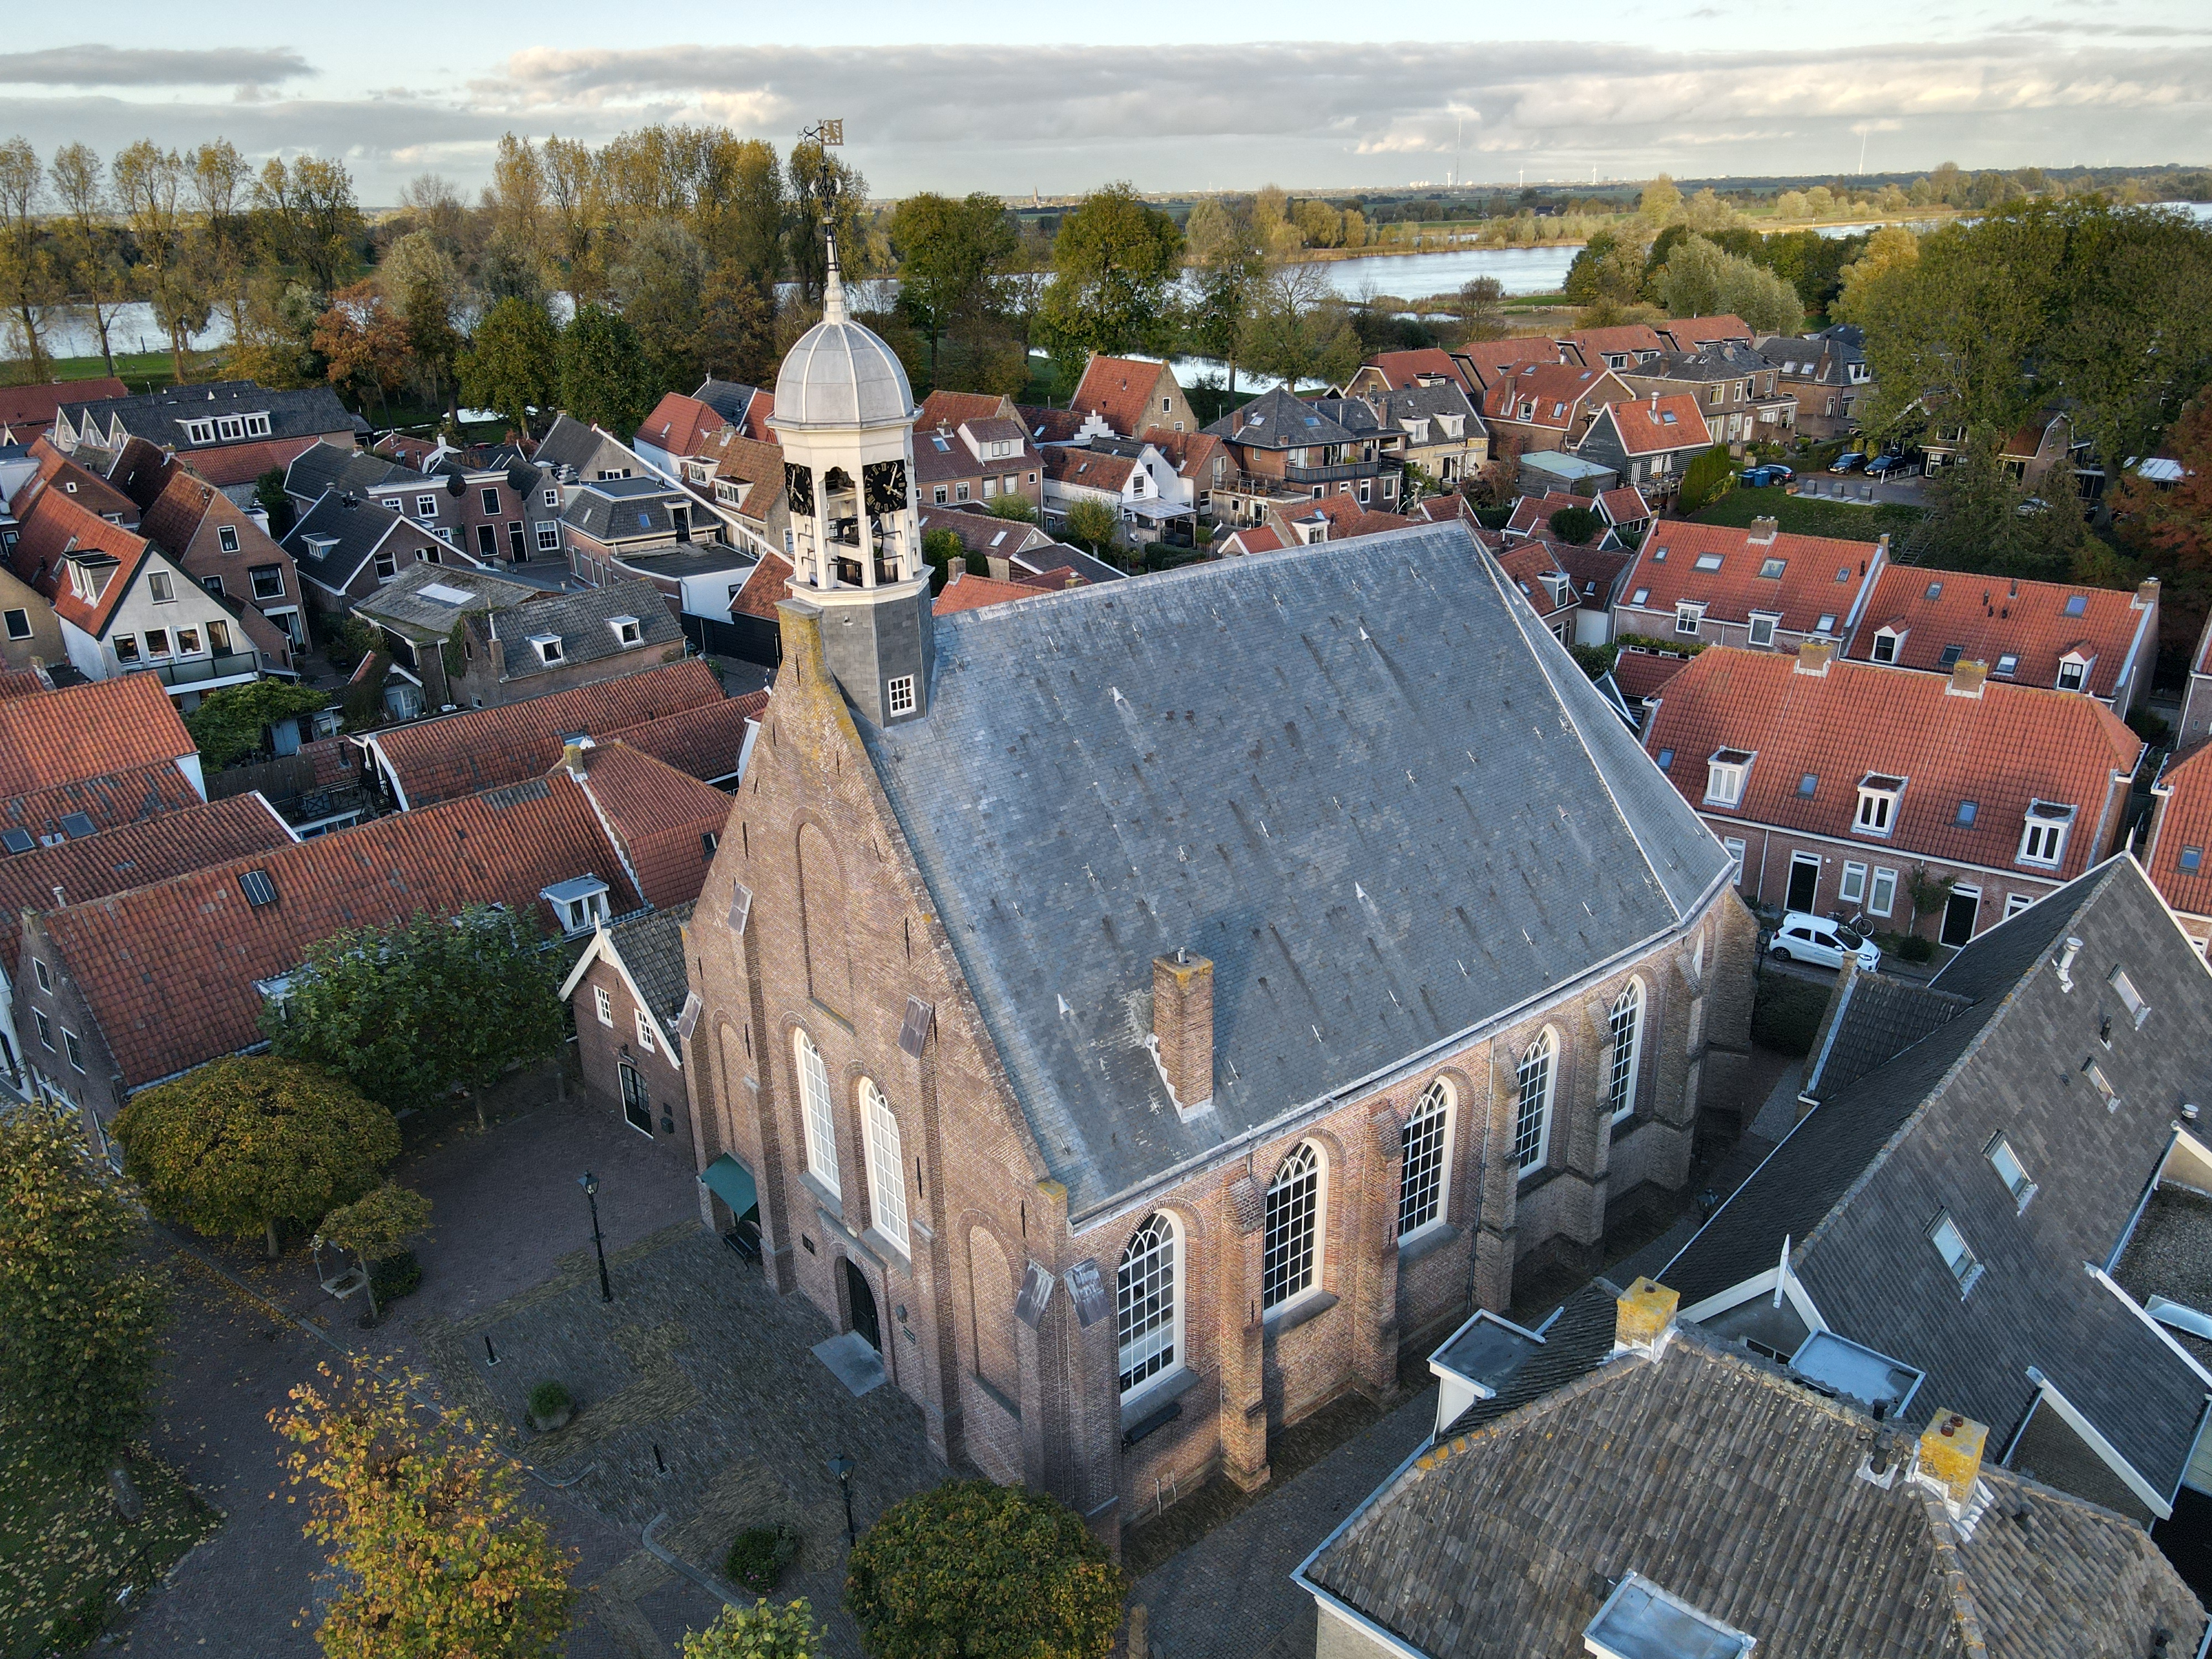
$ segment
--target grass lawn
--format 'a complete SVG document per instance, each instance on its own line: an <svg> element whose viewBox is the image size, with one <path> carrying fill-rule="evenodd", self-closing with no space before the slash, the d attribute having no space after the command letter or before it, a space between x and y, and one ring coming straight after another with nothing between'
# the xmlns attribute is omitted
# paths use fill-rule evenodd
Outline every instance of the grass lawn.
<svg viewBox="0 0 2212 1659"><path fill-rule="evenodd" d="M1779 485L1757 489L1740 487L1690 516L1695 521L1747 528L1756 517L1776 517L1784 533L1872 542L1885 532L1899 540L1920 526L1927 517L1923 509L1899 503L1863 504L1792 495Z"/></svg>
<svg viewBox="0 0 2212 1659"><path fill-rule="evenodd" d="M115 1516L104 1486L84 1490L55 1479L10 1426L0 1425L0 1659L33 1659L51 1652L73 1652L100 1634L126 1585L137 1596L155 1585L173 1564L220 1523L173 1469L150 1458L134 1459L131 1471L144 1501L144 1516L137 1527L126 1525Z"/></svg>
<svg viewBox="0 0 2212 1659"><path fill-rule="evenodd" d="M115 372L134 394L155 391L173 384L175 378L171 356L166 352L116 355ZM105 361L97 356L56 360L52 365L53 380L63 382L104 378L109 373ZM188 351L185 355L186 375L196 380L214 379L220 362L219 354ZM18 361L7 366L12 379L20 380L27 367Z"/></svg>

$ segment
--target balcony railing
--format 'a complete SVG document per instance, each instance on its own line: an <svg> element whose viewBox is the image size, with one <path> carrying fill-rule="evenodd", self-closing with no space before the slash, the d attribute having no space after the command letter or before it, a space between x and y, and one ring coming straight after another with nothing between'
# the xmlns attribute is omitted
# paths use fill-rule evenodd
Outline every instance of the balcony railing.
<svg viewBox="0 0 2212 1659"><path fill-rule="evenodd" d="M1382 465L1374 459L1316 466L1285 465L1285 477L1291 483L1309 484L1331 483L1377 476Z"/></svg>
<svg viewBox="0 0 2212 1659"><path fill-rule="evenodd" d="M125 665L124 673L142 672L155 674L167 687L188 687L216 680L258 674L260 665L259 653L252 651L222 653L168 661Z"/></svg>

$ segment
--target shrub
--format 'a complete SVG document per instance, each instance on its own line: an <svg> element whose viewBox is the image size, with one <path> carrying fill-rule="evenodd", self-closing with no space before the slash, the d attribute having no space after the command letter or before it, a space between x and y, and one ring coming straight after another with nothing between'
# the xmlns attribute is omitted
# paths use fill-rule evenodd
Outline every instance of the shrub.
<svg viewBox="0 0 2212 1659"><path fill-rule="evenodd" d="M755 1607L726 1607L706 1630L687 1632L682 1642L682 1659L816 1659L821 1652L821 1635L807 1601L801 1598L780 1609L764 1603Z"/></svg>
<svg viewBox="0 0 2212 1659"><path fill-rule="evenodd" d="M765 1596L773 1591L783 1569L797 1556L802 1541L796 1528L786 1522L771 1527L756 1527L740 1533L727 1552L724 1571L731 1582L757 1595Z"/></svg>
<svg viewBox="0 0 2212 1659"><path fill-rule="evenodd" d="M538 1418L551 1418L569 1408L574 1404L569 1391L559 1381L548 1379L534 1386L529 1394L527 1404L532 1415Z"/></svg>
<svg viewBox="0 0 2212 1659"><path fill-rule="evenodd" d="M1734 477L1734 464L1725 444L1716 444L1694 458L1685 470L1677 504L1680 511L1686 515L1695 512L1726 492Z"/></svg>
<svg viewBox="0 0 2212 1659"><path fill-rule="evenodd" d="M185 725L208 768L219 769L259 749L264 730L271 725L322 710L330 701L327 691L276 680L264 680L221 689L207 696L196 711L185 717Z"/></svg>
<svg viewBox="0 0 2212 1659"><path fill-rule="evenodd" d="M1761 975L1754 1002L1751 1030L1753 1042L1762 1047L1799 1056L1808 1054L1831 995L1827 986L1778 972Z"/></svg>
<svg viewBox="0 0 2212 1659"><path fill-rule="evenodd" d="M1896 953L1903 960L1914 963L1925 963L1933 959L1936 949L1935 943L1927 938L1915 934L1907 936L1900 940Z"/></svg>
<svg viewBox="0 0 2212 1659"><path fill-rule="evenodd" d="M1018 494L1005 493L992 499L988 505L990 514L1002 520L1015 520L1034 524L1039 520L1037 507L1026 497Z"/></svg>
<svg viewBox="0 0 2212 1659"><path fill-rule="evenodd" d="M404 1250L397 1255L375 1261L372 1268L371 1292L377 1304L382 1304L408 1294L419 1286L423 1274L419 1261L412 1250Z"/></svg>
<svg viewBox="0 0 2212 1659"><path fill-rule="evenodd" d="M1550 521L1551 532L1558 539L1574 545L1588 544L1601 527L1601 521L1595 511L1583 507L1563 508L1553 515Z"/></svg>

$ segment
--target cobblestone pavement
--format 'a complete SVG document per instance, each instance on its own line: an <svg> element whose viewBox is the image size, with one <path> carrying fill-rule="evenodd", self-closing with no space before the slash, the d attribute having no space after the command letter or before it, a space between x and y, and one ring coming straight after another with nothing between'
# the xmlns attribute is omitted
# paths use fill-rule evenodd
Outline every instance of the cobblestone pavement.
<svg viewBox="0 0 2212 1659"><path fill-rule="evenodd" d="M1139 1581L1131 1600L1147 1607L1151 1649L1165 1659L1312 1659L1312 1599L1290 1582L1290 1573L1344 1518L1425 1441L1435 1423L1437 1393L1433 1387L1418 1392L1390 1414Z"/></svg>

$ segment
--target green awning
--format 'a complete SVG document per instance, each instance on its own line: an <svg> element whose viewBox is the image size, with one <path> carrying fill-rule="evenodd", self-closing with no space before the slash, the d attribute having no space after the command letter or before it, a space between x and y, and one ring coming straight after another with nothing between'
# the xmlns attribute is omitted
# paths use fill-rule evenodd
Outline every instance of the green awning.
<svg viewBox="0 0 2212 1659"><path fill-rule="evenodd" d="M728 1153L723 1153L712 1161L698 1179L722 1200L737 1219L742 1220L757 1213L757 1186L751 1172Z"/></svg>

